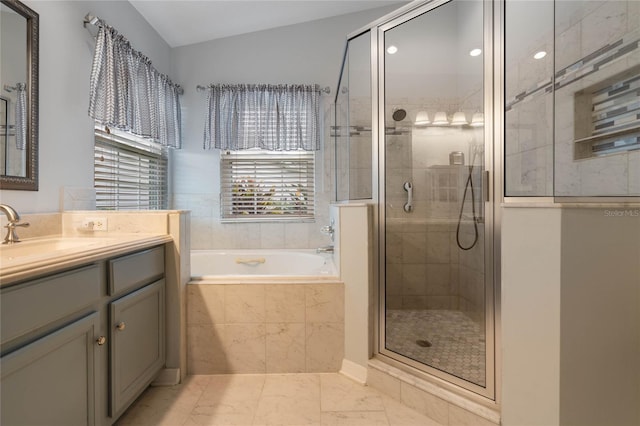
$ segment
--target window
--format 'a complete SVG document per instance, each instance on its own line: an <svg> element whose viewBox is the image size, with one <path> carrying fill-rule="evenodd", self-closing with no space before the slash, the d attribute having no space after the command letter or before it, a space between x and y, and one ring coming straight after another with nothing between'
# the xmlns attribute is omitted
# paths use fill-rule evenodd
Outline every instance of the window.
<svg viewBox="0 0 640 426"><path fill-rule="evenodd" d="M277 152L253 149L221 153L221 199L222 219L230 221L243 220L306 219L312 219L314 215L314 151L299 151Z"/></svg>
<svg viewBox="0 0 640 426"><path fill-rule="evenodd" d="M96 128L95 133L94 166L94 184L96 191L96 208L103 210L154 210L167 208L167 149L158 144L124 132L104 131Z"/></svg>

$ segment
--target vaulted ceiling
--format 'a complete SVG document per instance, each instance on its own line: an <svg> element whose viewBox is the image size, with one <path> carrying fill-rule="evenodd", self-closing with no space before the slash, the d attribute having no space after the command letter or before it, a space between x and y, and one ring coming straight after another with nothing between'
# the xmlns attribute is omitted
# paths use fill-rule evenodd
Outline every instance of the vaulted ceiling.
<svg viewBox="0 0 640 426"><path fill-rule="evenodd" d="M408 1L387 0L256 0L128 0L132 4L170 46L175 47L288 25L297 24L314 20L395 4L401 5Z"/></svg>

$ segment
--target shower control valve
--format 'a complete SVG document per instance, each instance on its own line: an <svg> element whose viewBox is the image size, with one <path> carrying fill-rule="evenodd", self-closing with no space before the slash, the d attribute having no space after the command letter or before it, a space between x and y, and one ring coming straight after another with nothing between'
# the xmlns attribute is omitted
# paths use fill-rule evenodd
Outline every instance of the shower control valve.
<svg viewBox="0 0 640 426"><path fill-rule="evenodd" d="M330 225L326 225L321 227L320 230L320 232L326 235L329 235L331 239L331 241L333 241L335 230L333 226L334 225L334 221L332 220Z"/></svg>
<svg viewBox="0 0 640 426"><path fill-rule="evenodd" d="M326 225L322 227L321 228L321 232L325 234L332 234L334 231L333 227L330 225Z"/></svg>

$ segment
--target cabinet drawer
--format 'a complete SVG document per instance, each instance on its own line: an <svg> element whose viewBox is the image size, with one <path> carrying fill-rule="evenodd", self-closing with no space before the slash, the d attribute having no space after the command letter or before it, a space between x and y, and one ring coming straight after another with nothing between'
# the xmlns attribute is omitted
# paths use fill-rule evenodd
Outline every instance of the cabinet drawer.
<svg viewBox="0 0 640 426"><path fill-rule="evenodd" d="M0 300L2 322L0 327L2 344L22 335L29 333L74 313L98 301L101 296L103 270L97 263L85 267L7 288L2 290Z"/></svg>
<svg viewBox="0 0 640 426"><path fill-rule="evenodd" d="M109 261L109 294L114 295L129 289L135 288L154 281L164 276L164 247L160 246L152 249L139 252L115 259Z"/></svg>

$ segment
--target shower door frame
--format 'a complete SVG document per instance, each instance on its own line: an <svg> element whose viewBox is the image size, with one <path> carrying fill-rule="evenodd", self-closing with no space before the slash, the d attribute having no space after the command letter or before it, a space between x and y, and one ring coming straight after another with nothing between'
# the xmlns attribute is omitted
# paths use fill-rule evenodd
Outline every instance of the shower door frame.
<svg viewBox="0 0 640 426"><path fill-rule="evenodd" d="M484 206L485 323L485 364L486 386L481 386L389 350L385 349L386 249L385 138L385 53L384 38L385 32L445 4L457 0L426 0L418 4L412 3L374 22L371 27L372 75L372 117L377 126L373 126L373 162L379 165L373 176L373 201L377 207L374 211L374 245L377 249L378 267L374 279L376 283L378 306L374 332L378 340L374 344L374 354L393 366L458 393L471 397L480 395L482 400L498 401L498 373L496 357L497 337L500 326L499 279L500 261L499 244L499 210L495 206L502 198L500 166L501 147L500 142L501 116L501 74L493 71L502 66L501 44L495 42L501 39L501 31L495 28L496 22L501 22L502 2L492 0L483 0L484 117L484 169L482 186Z"/></svg>

